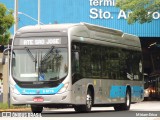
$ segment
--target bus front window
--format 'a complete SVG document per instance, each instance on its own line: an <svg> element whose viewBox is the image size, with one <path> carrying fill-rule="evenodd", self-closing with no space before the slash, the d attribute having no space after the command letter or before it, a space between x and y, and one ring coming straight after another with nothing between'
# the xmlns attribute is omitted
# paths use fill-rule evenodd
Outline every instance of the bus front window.
<svg viewBox="0 0 160 120"><path fill-rule="evenodd" d="M13 78L17 80L18 81L26 81L24 82L31 81L55 81L59 80L63 78L67 75L68 71L67 48L60 48L50 47L52 48L38 49L29 48L21 49L15 49L13 50L12 61L12 72Z"/></svg>

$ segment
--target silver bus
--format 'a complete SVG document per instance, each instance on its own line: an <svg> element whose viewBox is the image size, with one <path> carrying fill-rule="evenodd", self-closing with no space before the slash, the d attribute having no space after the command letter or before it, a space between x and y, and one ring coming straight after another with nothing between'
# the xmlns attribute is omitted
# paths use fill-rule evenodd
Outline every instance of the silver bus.
<svg viewBox="0 0 160 120"><path fill-rule="evenodd" d="M129 110L131 103L139 102L143 100L144 97L143 92L143 72L140 41L139 37L124 33L121 31L85 23L80 23L76 24L63 24L28 26L22 28L17 31L14 37L10 51L11 51L10 66L10 89L11 95L10 100L13 105L22 105L29 104L33 113L41 113L44 107L51 108L60 108L73 107L76 112L90 112L92 107L100 107L113 106L116 111L125 110Z"/></svg>

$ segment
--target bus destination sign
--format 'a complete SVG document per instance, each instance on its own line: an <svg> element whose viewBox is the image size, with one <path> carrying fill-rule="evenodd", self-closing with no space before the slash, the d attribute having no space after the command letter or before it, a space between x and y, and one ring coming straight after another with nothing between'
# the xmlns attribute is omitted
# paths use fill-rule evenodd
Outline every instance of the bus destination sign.
<svg viewBox="0 0 160 120"><path fill-rule="evenodd" d="M26 39L22 38L24 39L20 39L20 45L48 45L57 44L61 44L61 38L51 38L43 39L37 38L39 39L35 38L37 39Z"/></svg>

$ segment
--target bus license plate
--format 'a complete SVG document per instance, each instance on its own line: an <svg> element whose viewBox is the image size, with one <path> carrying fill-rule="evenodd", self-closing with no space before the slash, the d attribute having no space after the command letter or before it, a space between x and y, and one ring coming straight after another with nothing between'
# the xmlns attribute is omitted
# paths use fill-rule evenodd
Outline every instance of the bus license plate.
<svg viewBox="0 0 160 120"><path fill-rule="evenodd" d="M43 102L45 100L42 98L34 98L33 101L36 102Z"/></svg>

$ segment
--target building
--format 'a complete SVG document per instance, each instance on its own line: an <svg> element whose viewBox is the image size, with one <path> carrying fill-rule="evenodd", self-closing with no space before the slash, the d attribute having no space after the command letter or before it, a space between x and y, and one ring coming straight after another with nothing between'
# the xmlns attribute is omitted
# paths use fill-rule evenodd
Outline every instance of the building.
<svg viewBox="0 0 160 120"><path fill-rule="evenodd" d="M116 1L117 0L40 0L41 2L41 12L40 21L45 24L51 24L70 23L74 23L85 22L93 24L95 24L107 27L116 29L121 30L124 32L136 35L140 37L142 45L143 50L144 64L144 72L150 75L160 74L159 72L160 70L160 61L159 63L160 57L160 28L159 30L160 22L160 11L153 13L152 18L153 16L153 21L149 23L141 24L137 23L130 25L129 26L126 20L126 17L127 19L129 13L125 13L121 10L120 9L115 7ZM18 14L19 22L18 27L20 28L27 25L35 25L37 24L38 12L38 0L34 0L30 1L26 0L18 0L18 4L19 4L18 8L19 16ZM0 2L6 5L8 9L14 9L14 0L0 0ZM13 35L13 28L11 28L11 31Z"/></svg>

